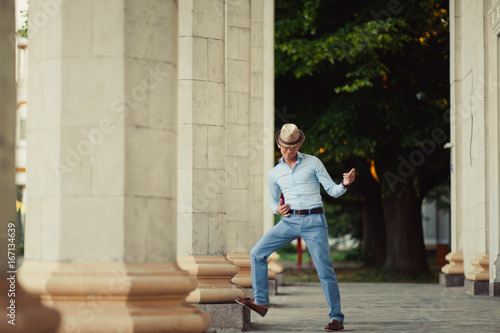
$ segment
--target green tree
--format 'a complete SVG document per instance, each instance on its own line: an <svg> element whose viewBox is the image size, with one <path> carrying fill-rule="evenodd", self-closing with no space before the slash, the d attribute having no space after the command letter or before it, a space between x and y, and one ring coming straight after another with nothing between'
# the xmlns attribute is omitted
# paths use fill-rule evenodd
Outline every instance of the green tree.
<svg viewBox="0 0 500 333"><path fill-rule="evenodd" d="M429 270L425 253L421 218L421 202L428 192L449 177L449 154L442 148L449 135L448 113L449 87L449 72L448 1L432 0L412 1L376 0L343 1L335 0L276 0L275 40L276 104L278 109L286 107L288 115L305 130L307 138L303 151L319 155L333 176L339 175L348 167L357 167L358 177L347 200L361 201L363 221L363 250L372 263L385 266L402 272L425 272ZM277 128L288 119L276 118Z"/></svg>

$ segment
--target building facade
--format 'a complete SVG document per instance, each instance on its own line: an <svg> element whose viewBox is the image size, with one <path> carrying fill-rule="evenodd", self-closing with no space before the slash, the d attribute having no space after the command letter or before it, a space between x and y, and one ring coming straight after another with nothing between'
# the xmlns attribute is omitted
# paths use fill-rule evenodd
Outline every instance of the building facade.
<svg viewBox="0 0 500 333"><path fill-rule="evenodd" d="M464 284L467 290L474 294L500 296L500 151L499 122L500 106L499 102L500 76L500 1L492 0L475 1L453 0L450 4L450 55L451 111L450 115L451 135L451 252L447 257L449 263L443 267L442 284Z"/></svg>

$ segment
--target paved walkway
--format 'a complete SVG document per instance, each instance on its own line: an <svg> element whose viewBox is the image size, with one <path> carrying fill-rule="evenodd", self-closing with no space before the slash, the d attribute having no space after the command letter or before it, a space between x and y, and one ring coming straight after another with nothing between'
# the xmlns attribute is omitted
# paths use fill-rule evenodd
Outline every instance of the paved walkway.
<svg viewBox="0 0 500 333"><path fill-rule="evenodd" d="M438 285L428 284L341 283L342 309L345 315L345 332L430 332L434 333L467 332L500 332L500 297L473 296L464 292L462 288L445 288ZM278 296L272 296L270 310L264 319L252 312L252 322L245 332L266 332L270 333L297 332L321 332L328 321L329 310L320 285L316 282L307 284L292 284L278 287ZM219 330L217 332L235 332L237 331Z"/></svg>

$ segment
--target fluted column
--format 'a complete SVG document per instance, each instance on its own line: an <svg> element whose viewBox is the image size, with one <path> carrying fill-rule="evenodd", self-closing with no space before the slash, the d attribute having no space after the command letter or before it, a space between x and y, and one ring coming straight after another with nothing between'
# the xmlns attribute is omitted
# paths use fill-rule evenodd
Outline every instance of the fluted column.
<svg viewBox="0 0 500 333"><path fill-rule="evenodd" d="M79 331L84 332L204 332L210 323L209 318L196 307L187 305L185 298L196 286L196 280L178 267L176 260L177 160L177 1L98 1L74 0L51 7L50 20L30 38L27 186L29 193L27 219L25 260L22 270L22 277L27 290L40 295L44 303L58 310L62 316L59 332ZM30 3L30 17L45 17L47 9L41 1Z"/></svg>
<svg viewBox="0 0 500 333"><path fill-rule="evenodd" d="M179 191L178 213L179 265L199 280L198 288L188 296L188 301L195 303L215 303L234 302L235 296L245 296L245 290L230 282L238 271L238 267L228 260L226 241L228 233L226 222L226 200L232 200L226 193L227 147L226 141L228 136L226 107L225 4L225 0L181 0L179 4L180 15L179 28L179 161L178 169ZM232 129L231 135L239 134Z"/></svg>
<svg viewBox="0 0 500 333"><path fill-rule="evenodd" d="M43 306L38 296L26 293L25 288L20 284L17 269L20 259L17 254L16 247L18 238L21 237L21 230L16 222L15 200L15 154L16 100L15 44L10 42L15 41L14 37L15 27L15 16L14 1L6 0L0 0L0 60L0 190L0 305L1 311L0 332L47 332L56 330L59 323L59 315L56 311Z"/></svg>

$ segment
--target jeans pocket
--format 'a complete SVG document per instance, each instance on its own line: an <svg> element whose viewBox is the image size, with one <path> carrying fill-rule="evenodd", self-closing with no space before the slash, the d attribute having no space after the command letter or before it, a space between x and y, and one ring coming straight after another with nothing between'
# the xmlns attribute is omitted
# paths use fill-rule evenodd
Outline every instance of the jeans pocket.
<svg viewBox="0 0 500 333"><path fill-rule="evenodd" d="M325 214L320 214L322 223L324 228L327 229L328 229L328 225L327 220Z"/></svg>

